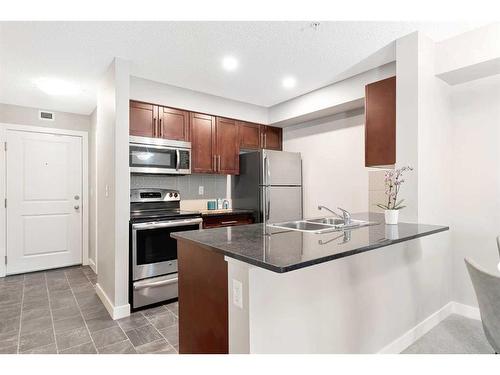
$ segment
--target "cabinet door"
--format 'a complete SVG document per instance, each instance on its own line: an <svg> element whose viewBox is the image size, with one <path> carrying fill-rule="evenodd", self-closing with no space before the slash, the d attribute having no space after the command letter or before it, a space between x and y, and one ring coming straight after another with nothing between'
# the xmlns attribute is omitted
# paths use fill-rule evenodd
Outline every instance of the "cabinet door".
<svg viewBox="0 0 500 375"><path fill-rule="evenodd" d="M155 137L157 132L158 107L153 105L134 101L130 101L129 116L129 129L130 135L136 136L149 137Z"/></svg>
<svg viewBox="0 0 500 375"><path fill-rule="evenodd" d="M217 149L217 173L222 174L239 174L239 128L235 120L217 117L216 139Z"/></svg>
<svg viewBox="0 0 500 375"><path fill-rule="evenodd" d="M239 129L240 147L247 149L259 149L261 142L261 125L257 124L240 121L238 123Z"/></svg>
<svg viewBox="0 0 500 375"><path fill-rule="evenodd" d="M396 76L369 84L365 88L365 165L368 167L373 166L392 165L396 163Z"/></svg>
<svg viewBox="0 0 500 375"><path fill-rule="evenodd" d="M191 113L191 131L192 153L192 173L215 173L215 118L212 116L201 114Z"/></svg>
<svg viewBox="0 0 500 375"><path fill-rule="evenodd" d="M263 138L263 148L273 150L277 150L281 151L282 149L282 129L277 127L265 126L265 130Z"/></svg>
<svg viewBox="0 0 500 375"><path fill-rule="evenodd" d="M189 139L189 112L171 108L167 107L159 107L159 132L158 136L165 139L188 141Z"/></svg>

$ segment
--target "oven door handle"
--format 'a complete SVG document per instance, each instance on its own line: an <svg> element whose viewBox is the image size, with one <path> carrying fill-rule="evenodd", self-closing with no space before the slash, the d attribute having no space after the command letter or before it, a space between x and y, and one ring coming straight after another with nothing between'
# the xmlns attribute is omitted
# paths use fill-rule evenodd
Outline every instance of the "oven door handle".
<svg viewBox="0 0 500 375"><path fill-rule="evenodd" d="M203 222L202 218L194 218L196 219L176 220L169 221L163 222L157 222L137 223L132 225L132 230L144 230L162 228L172 227L176 227L194 224L199 224Z"/></svg>
<svg viewBox="0 0 500 375"><path fill-rule="evenodd" d="M143 283L136 285L134 285L134 290L139 290L147 288L155 287L159 287L167 285L174 284L178 283L178 279L177 277L175 278L169 279L151 282Z"/></svg>

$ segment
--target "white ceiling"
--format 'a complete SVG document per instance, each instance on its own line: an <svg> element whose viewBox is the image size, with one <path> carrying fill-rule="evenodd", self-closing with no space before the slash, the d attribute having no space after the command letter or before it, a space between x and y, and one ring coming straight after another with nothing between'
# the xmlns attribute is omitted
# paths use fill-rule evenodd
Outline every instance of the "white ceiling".
<svg viewBox="0 0 500 375"><path fill-rule="evenodd" d="M420 30L437 41L471 29L474 25L463 22L445 23L402 22L323 22L315 32L308 21L300 22L166 22L0 22L0 102L76 113L89 114L95 107L97 81L115 56L130 60L132 75L267 107L334 82L335 77L356 63L398 38L416 30ZM50 97L33 85L33 80L41 77L52 77L68 80L79 84L83 90L82 94L72 97ZM227 53L239 58L240 65L236 72L225 72L221 66L221 60ZM292 89L284 89L280 83L285 75L295 75L298 84Z"/></svg>

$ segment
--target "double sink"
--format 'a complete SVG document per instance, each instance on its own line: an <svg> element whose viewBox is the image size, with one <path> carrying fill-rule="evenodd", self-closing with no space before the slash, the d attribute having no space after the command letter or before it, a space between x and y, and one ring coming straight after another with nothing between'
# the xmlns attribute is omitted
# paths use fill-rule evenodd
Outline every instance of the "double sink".
<svg viewBox="0 0 500 375"><path fill-rule="evenodd" d="M330 217L324 217L326 218L311 219L292 221L270 224L269 226L282 229L300 231L320 234L338 231L350 230L366 226L378 224L373 222L351 219L347 225L344 220L340 218Z"/></svg>

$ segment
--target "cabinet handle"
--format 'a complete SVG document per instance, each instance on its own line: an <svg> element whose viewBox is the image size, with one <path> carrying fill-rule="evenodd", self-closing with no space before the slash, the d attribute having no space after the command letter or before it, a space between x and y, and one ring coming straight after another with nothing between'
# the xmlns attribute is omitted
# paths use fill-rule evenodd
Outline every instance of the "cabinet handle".
<svg viewBox="0 0 500 375"><path fill-rule="evenodd" d="M234 224L239 222L237 220L233 220L231 221L222 221L221 224Z"/></svg>
<svg viewBox="0 0 500 375"><path fill-rule="evenodd" d="M162 121L161 117L159 120L159 136L162 137L163 137Z"/></svg>
<svg viewBox="0 0 500 375"><path fill-rule="evenodd" d="M213 168L214 172L217 172L217 156L215 155L213 155Z"/></svg>
<svg viewBox="0 0 500 375"><path fill-rule="evenodd" d="M267 135L268 134L264 133L264 143L265 147L263 148L267 148Z"/></svg>
<svg viewBox="0 0 500 375"><path fill-rule="evenodd" d="M156 125L157 119L155 118L153 118L153 137L156 137L157 129L157 123Z"/></svg>
<svg viewBox="0 0 500 375"><path fill-rule="evenodd" d="M216 156L218 157L218 170L220 173L221 167L221 159L220 155Z"/></svg>

